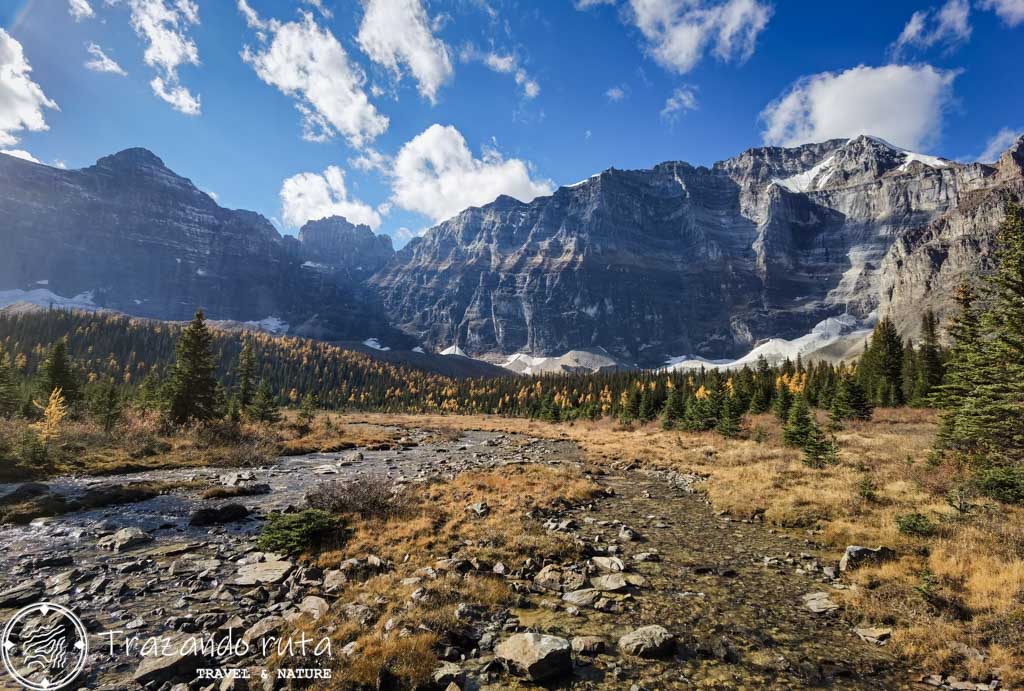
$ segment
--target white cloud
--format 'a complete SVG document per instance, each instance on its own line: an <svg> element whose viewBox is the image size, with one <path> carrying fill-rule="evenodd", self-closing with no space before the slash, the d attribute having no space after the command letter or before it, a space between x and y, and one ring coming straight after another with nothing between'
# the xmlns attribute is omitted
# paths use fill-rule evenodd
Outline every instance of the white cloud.
<svg viewBox="0 0 1024 691"><path fill-rule="evenodd" d="M460 57L463 62L477 61L482 63L494 72L513 75L516 84L522 88L524 99L532 99L540 94L540 86L536 79L532 78L522 66L518 57L512 54L503 54L493 51L481 51L471 44L468 44L461 49Z"/></svg>
<svg viewBox="0 0 1024 691"><path fill-rule="evenodd" d="M88 0L68 0L68 9L71 16L76 22L94 17L95 13Z"/></svg>
<svg viewBox="0 0 1024 691"><path fill-rule="evenodd" d="M518 159L507 159L493 146L484 147L481 159L474 157L461 133L454 127L435 124L405 144L395 158L392 181L392 201L399 207L424 214L436 222L446 219L468 207L483 205L504 194L525 202L552 192L555 187L550 180L534 180L526 163Z"/></svg>
<svg viewBox="0 0 1024 691"><path fill-rule="evenodd" d="M942 8L923 10L914 12L898 38L891 48L893 55L898 57L907 47L928 48L940 43L945 43L950 46L969 40L972 30L969 19L970 7L968 0L948 0Z"/></svg>
<svg viewBox="0 0 1024 691"><path fill-rule="evenodd" d="M392 158L372 148L369 147L361 151L359 155L349 159L349 165L364 172L370 172L374 171L385 174L389 172L389 168L392 162Z"/></svg>
<svg viewBox="0 0 1024 691"><path fill-rule="evenodd" d="M243 60L251 65L261 80L297 100L296 106L303 115L304 127L303 137L310 141L326 141L341 133L353 147L361 148L387 130L389 122L369 101L363 89L366 79L358 65L350 61L348 54L331 32L318 26L309 12L303 12L301 21L283 23L276 20L262 21L243 0L239 0L239 8L251 27L258 29L258 37L263 45L257 49L246 46L242 53Z"/></svg>
<svg viewBox="0 0 1024 691"><path fill-rule="evenodd" d="M356 199L349 198L343 172L338 166L330 166L321 174L307 172L298 174L283 181L280 192L283 220L287 226L297 228L309 221L336 215L342 216L354 224L365 224L376 230L381 224L381 215L370 206Z"/></svg>
<svg viewBox="0 0 1024 691"><path fill-rule="evenodd" d="M979 6L983 9L995 11L1000 18L1009 26L1014 27L1024 23L1024 0L982 0Z"/></svg>
<svg viewBox="0 0 1024 691"><path fill-rule="evenodd" d="M54 159L53 163L52 165L57 168L62 169L67 169L66 162L60 159Z"/></svg>
<svg viewBox="0 0 1024 691"><path fill-rule="evenodd" d="M1024 136L1024 129L1019 129L1003 128L988 140L982 153L978 155L977 160L987 163L994 162L1022 136Z"/></svg>
<svg viewBox="0 0 1024 691"><path fill-rule="evenodd" d="M42 89L30 76L32 69L25 57L21 44L0 27L0 146L9 146L15 144L20 137L16 133L23 130L32 131L44 131L49 129L45 121L43 109L58 109L57 104L46 96Z"/></svg>
<svg viewBox="0 0 1024 691"><path fill-rule="evenodd" d="M618 86L613 86L606 91L605 94L606 98L611 102L616 102L624 100L627 96L626 90L622 87Z"/></svg>
<svg viewBox="0 0 1024 691"><path fill-rule="evenodd" d="M952 98L954 81L959 72L938 69L928 65L893 65L878 67L857 66L840 73L826 72L802 78L762 111L761 117L765 125L763 138L766 143L776 145L792 145L867 134L878 136L906 148L927 147L940 133L944 112Z"/></svg>
<svg viewBox="0 0 1024 691"><path fill-rule="evenodd" d="M670 122L676 121L681 115L690 110L696 110L698 106L696 98L695 87L685 85L675 89L672 95L667 100L660 114L663 119Z"/></svg>
<svg viewBox="0 0 1024 691"><path fill-rule="evenodd" d="M175 109L187 115L198 115L201 111L200 99L179 83L178 70L182 65L199 65L198 47L187 33L189 26L199 24L198 6L194 0L174 0L173 4L169 4L169 0L127 0L130 10L131 24L137 35L148 42L144 55L145 63L157 71L157 75L149 82L154 94L171 105Z"/></svg>
<svg viewBox="0 0 1024 691"><path fill-rule="evenodd" d="M20 149L1 149L0 153L34 163L41 164L41 162L30 153L27 151Z"/></svg>
<svg viewBox="0 0 1024 691"><path fill-rule="evenodd" d="M94 57L83 64L88 69L99 72L116 74L122 76L127 76L125 70L115 61L104 53L101 47L95 43L89 43L87 46L87 52Z"/></svg>
<svg viewBox="0 0 1024 691"><path fill-rule="evenodd" d="M422 228L415 231L403 226L392 233L392 237L403 245L417 237L422 237L426 232L427 228Z"/></svg>
<svg viewBox="0 0 1024 691"><path fill-rule="evenodd" d="M630 0L631 19L646 39L651 56L666 69L681 74L691 71L709 49L720 59L744 61L752 55L758 35L767 25L772 13L772 7L757 0Z"/></svg>
<svg viewBox="0 0 1024 691"><path fill-rule="evenodd" d="M408 68L417 81L421 95L434 103L440 87L452 78L454 72L447 45L432 34L432 24L420 0L365 0L365 10L357 39L364 52L374 61L400 76L402 63Z"/></svg>
<svg viewBox="0 0 1024 691"><path fill-rule="evenodd" d="M574 5L577 10L583 10L602 5L611 5L615 4L617 0L575 0Z"/></svg>

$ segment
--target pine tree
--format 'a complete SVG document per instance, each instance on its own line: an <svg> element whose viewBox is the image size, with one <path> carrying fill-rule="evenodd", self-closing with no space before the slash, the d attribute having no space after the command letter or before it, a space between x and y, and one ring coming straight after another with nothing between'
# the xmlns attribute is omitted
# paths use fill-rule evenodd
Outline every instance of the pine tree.
<svg viewBox="0 0 1024 691"><path fill-rule="evenodd" d="M4 418L11 417L17 411L19 404L18 388L14 376L7 354L0 351L0 418Z"/></svg>
<svg viewBox="0 0 1024 691"><path fill-rule="evenodd" d="M206 421L219 417L218 383L215 377L216 366L212 345L212 337L205 323L203 312L199 310L180 336L176 350L176 361L168 385L167 397L169 418L173 423L181 424L191 420Z"/></svg>
<svg viewBox="0 0 1024 691"><path fill-rule="evenodd" d="M274 423L280 421L280 413L276 400L269 387L265 382L262 382L258 388L248 411L250 418L255 421L269 423Z"/></svg>
<svg viewBox="0 0 1024 691"><path fill-rule="evenodd" d="M239 357L239 361L236 373L237 380L236 384L237 390L236 397L240 409L245 410L251 405L256 389L255 377L256 364L251 341L246 340Z"/></svg>
<svg viewBox="0 0 1024 691"><path fill-rule="evenodd" d="M933 311L929 309L923 314L921 329L921 341L918 353L920 376L920 384L916 393L920 404L926 404L932 393L943 382L943 371L942 352L938 332L938 320Z"/></svg>
<svg viewBox="0 0 1024 691"><path fill-rule="evenodd" d="M1024 365L1024 209L1010 202L998 234L995 272L985 279L986 307L978 322L978 332L972 337L967 323L958 323L954 336L966 335L965 344L957 343L952 354L950 378L954 387L945 392L955 404L943 425L945 440L954 442L959 448L995 464L1015 464L1024 462Z"/></svg>
<svg viewBox="0 0 1024 691"><path fill-rule="evenodd" d="M903 344L893 321L886 316L876 324L868 345L857 368L857 374L859 382L875 405L882 406L897 406L903 404L902 385Z"/></svg>
<svg viewBox="0 0 1024 691"><path fill-rule="evenodd" d="M794 397L787 384L784 381L777 384L773 403L773 411L778 419L783 422L787 421L789 417L790 409L793 403Z"/></svg>
<svg viewBox="0 0 1024 691"><path fill-rule="evenodd" d="M665 405L662 411L662 426L667 429L671 429L684 418L686 402L680 387L673 387L669 394Z"/></svg>
<svg viewBox="0 0 1024 691"><path fill-rule="evenodd" d="M734 438L738 436L741 430L742 410L739 402L732 396L725 396L720 409L717 423L715 428L718 433L727 438Z"/></svg>
<svg viewBox="0 0 1024 691"><path fill-rule="evenodd" d="M55 389L60 389L63 395L63 399L69 406L73 406L79 401L81 392L78 375L68 357L67 344L64 339L60 339L51 346L45 359L40 367L39 378L40 395L48 398Z"/></svg>
<svg viewBox="0 0 1024 691"><path fill-rule="evenodd" d="M866 395L852 372L844 371L838 377L830 408L830 418L834 428L841 428L843 420L871 420L873 409Z"/></svg>
<svg viewBox="0 0 1024 691"><path fill-rule="evenodd" d="M114 382L110 381L103 385L98 391L93 401L92 410L93 415L98 419L106 433L110 434L120 418L121 412L121 402L118 390Z"/></svg>
<svg viewBox="0 0 1024 691"><path fill-rule="evenodd" d="M962 449L967 443L971 435L959 427L960 413L965 409L980 381L981 355L980 321L977 306L977 294L972 286L965 282L958 289L954 297L960 310L951 323L949 331L953 342L943 383L933 393L931 402L946 410L940 421L937 443L940 448Z"/></svg>
<svg viewBox="0 0 1024 691"><path fill-rule="evenodd" d="M903 349L903 360L901 368L901 389L903 401L907 404L916 405L919 398L919 393L922 386L920 364L918 356L912 341L908 340Z"/></svg>
<svg viewBox="0 0 1024 691"><path fill-rule="evenodd" d="M783 430L783 441L788 446L803 448L817 427L805 398L801 395L796 395L790 408L788 420Z"/></svg>
<svg viewBox="0 0 1024 691"><path fill-rule="evenodd" d="M297 422L302 429L308 430L314 421L316 413L316 399L314 395L308 393L303 397L297 417Z"/></svg>
<svg viewBox="0 0 1024 691"><path fill-rule="evenodd" d="M652 420L657 416L658 409L655 392L645 386L641 398L638 414L639 419L645 422Z"/></svg>

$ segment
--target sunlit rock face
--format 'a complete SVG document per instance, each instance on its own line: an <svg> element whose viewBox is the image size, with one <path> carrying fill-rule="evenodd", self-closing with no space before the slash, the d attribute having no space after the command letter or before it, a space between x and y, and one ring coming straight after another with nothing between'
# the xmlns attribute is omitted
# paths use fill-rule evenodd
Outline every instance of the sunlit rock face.
<svg viewBox="0 0 1024 691"><path fill-rule="evenodd" d="M756 148L708 168L672 161L641 171L610 170L526 204L504 196L484 207L468 209L413 241L370 281L379 289L392 322L435 348L457 344L470 354L524 352L533 355L557 355L572 349L602 347L618 357L649 365L687 352L716 358L740 354L765 337L796 338L825 318L847 313L862 319L877 310L893 311L909 329L921 295L943 310L953 287L944 280L982 265L1001 212L996 198L1019 189L1020 166L965 164L908 152L870 136L787 148ZM928 248L947 241L937 227L954 223L960 241L948 255ZM986 198L986 211L968 212L964 205Z"/></svg>

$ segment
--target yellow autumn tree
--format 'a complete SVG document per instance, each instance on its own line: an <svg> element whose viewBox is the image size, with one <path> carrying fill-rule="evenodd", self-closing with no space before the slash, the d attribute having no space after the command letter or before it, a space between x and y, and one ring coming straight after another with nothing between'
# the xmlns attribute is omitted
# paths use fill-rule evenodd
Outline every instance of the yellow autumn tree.
<svg viewBox="0 0 1024 691"><path fill-rule="evenodd" d="M62 421L67 417L67 409L64 397L60 388L55 388L51 393L46 406L39 406L43 411L43 419L33 425L38 432L41 440L45 444L58 435Z"/></svg>

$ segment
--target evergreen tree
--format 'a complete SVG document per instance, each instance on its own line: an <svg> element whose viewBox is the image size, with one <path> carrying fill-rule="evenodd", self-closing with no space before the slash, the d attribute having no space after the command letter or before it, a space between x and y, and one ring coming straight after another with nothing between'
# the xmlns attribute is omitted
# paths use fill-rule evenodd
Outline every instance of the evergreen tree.
<svg viewBox="0 0 1024 691"><path fill-rule="evenodd" d="M671 389L662 412L662 426L667 429L672 428L684 418L686 407L686 401L683 395L681 387L676 386Z"/></svg>
<svg viewBox="0 0 1024 691"><path fill-rule="evenodd" d="M805 398L801 395L796 395L790 408L788 420L783 430L783 440L786 445L799 448L804 448L809 439L817 427Z"/></svg>
<svg viewBox="0 0 1024 691"><path fill-rule="evenodd" d="M907 404L915 405L918 398L919 392L922 387L920 363L912 341L908 340L903 348L903 360L901 368L901 389L903 401Z"/></svg>
<svg viewBox="0 0 1024 691"><path fill-rule="evenodd" d="M741 430L742 414L742 410L739 402L732 396L725 396L720 409L717 423L715 428L718 433L727 438L734 438L738 436Z"/></svg>
<svg viewBox="0 0 1024 691"><path fill-rule="evenodd" d="M274 423L280 421L280 412L276 400L269 387L265 382L262 381L256 392L248 411L250 418L255 421L269 423Z"/></svg>
<svg viewBox="0 0 1024 691"><path fill-rule="evenodd" d="M868 345L858 365L857 374L859 382L875 405L882 406L897 406L903 404L902 381L903 353L903 344L893 321L886 316L876 324Z"/></svg>
<svg viewBox="0 0 1024 691"><path fill-rule="evenodd" d="M947 416L951 421L943 429L946 439L955 443L958 447L993 464L1015 464L1024 462L1024 397L1024 209L1010 202L998 234L995 272L985 279L986 308L980 316L977 333L972 337L965 322L958 324L954 336L966 335L967 341L954 347L950 377L955 388L948 391L956 404Z"/></svg>
<svg viewBox="0 0 1024 691"><path fill-rule="evenodd" d="M956 448L965 446L970 437L969 433L958 429L960 413L966 408L979 382L981 359L980 318L976 307L977 295L971 284L964 282L954 295L960 311L950 324L950 335L953 341L943 383L933 393L931 401L947 411L941 418L937 442L940 447Z"/></svg>
<svg viewBox="0 0 1024 691"><path fill-rule="evenodd" d="M307 394L303 397L297 417L297 421L301 428L308 430L314 421L316 413L316 400L314 395Z"/></svg>
<svg viewBox="0 0 1024 691"><path fill-rule="evenodd" d="M109 381L100 387L93 398L91 412L100 423L106 433L110 434L120 418L121 412L121 404L120 395L114 381Z"/></svg>
<svg viewBox="0 0 1024 691"><path fill-rule="evenodd" d="M922 315L921 336L921 341L918 353L919 367L920 372L918 389L915 393L919 404L926 404L932 393L943 381L943 371L942 352L938 332L938 320L933 311L929 309Z"/></svg>
<svg viewBox="0 0 1024 691"><path fill-rule="evenodd" d="M236 370L236 396L240 410L246 410L252 403L256 390L256 363L251 341L247 340L240 353L238 366Z"/></svg>
<svg viewBox="0 0 1024 691"><path fill-rule="evenodd" d="M4 418L11 417L15 413L19 406L19 400L18 389L10 363L9 358L6 353L0 352L0 418Z"/></svg>
<svg viewBox="0 0 1024 691"><path fill-rule="evenodd" d="M68 356L67 349L67 343L64 339L60 339L51 346L46 358L40 367L39 378L40 395L48 399L54 390L60 389L62 393L64 402L69 406L74 406L80 399L81 391L78 376Z"/></svg>
<svg viewBox="0 0 1024 691"><path fill-rule="evenodd" d="M787 384L783 380L777 384L773 404L773 411L778 419L783 422L787 421L789 417L790 409L793 403L794 397Z"/></svg>
<svg viewBox="0 0 1024 691"><path fill-rule="evenodd" d="M843 420L871 420L873 409L863 389L853 373L844 370L838 377L830 408L830 417L833 427L841 429Z"/></svg>
<svg viewBox="0 0 1024 691"><path fill-rule="evenodd" d="M641 398L638 414L639 419L645 422L652 420L657 416L658 410L657 402L655 392L645 385Z"/></svg>
<svg viewBox="0 0 1024 691"><path fill-rule="evenodd" d="M212 338L202 311L198 310L192 321L182 333L177 345L175 365L168 386L167 397L169 418L173 423L181 424L191 420L206 421L219 417L219 407L218 382L215 377L216 365L212 345Z"/></svg>

